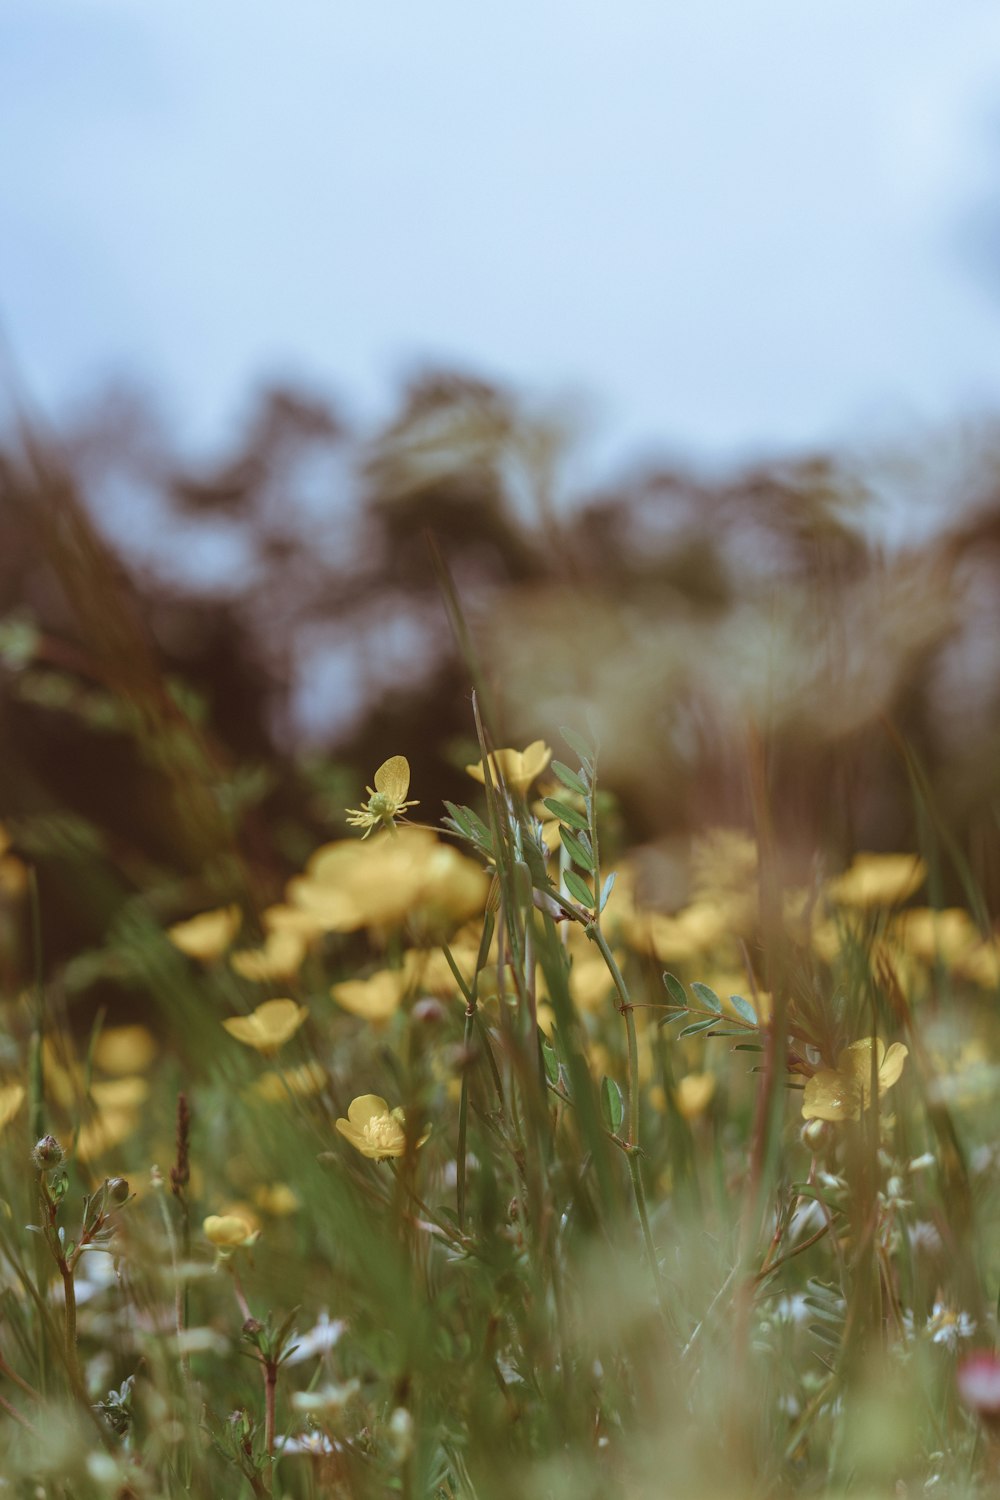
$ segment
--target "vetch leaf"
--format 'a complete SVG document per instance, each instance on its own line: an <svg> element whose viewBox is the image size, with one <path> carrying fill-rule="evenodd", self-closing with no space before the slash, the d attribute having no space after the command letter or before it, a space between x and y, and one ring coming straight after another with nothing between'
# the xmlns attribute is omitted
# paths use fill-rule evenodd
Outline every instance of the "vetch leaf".
<svg viewBox="0 0 1000 1500"><path fill-rule="evenodd" d="M573 898L591 911L594 909L594 895L583 879L574 870L565 870L563 878L567 889Z"/></svg>
<svg viewBox="0 0 1000 1500"><path fill-rule="evenodd" d="M552 1046L547 1040L543 1040L541 1046L543 1060L547 1077L550 1083L554 1084L558 1083L560 1070L558 1058Z"/></svg>
<svg viewBox="0 0 1000 1500"><path fill-rule="evenodd" d="M616 878L616 873L612 872L605 880L602 886L598 908L598 912L603 912L612 891Z"/></svg>
<svg viewBox="0 0 1000 1500"><path fill-rule="evenodd" d="M684 1028L678 1033L678 1038L681 1038L699 1033L714 1027L718 1023L713 1019L706 1020L702 1019Z"/></svg>
<svg viewBox="0 0 1000 1500"><path fill-rule="evenodd" d="M563 784L582 797L587 797L589 793L589 788L585 781L565 763L554 760L551 764L552 771Z"/></svg>
<svg viewBox="0 0 1000 1500"><path fill-rule="evenodd" d="M544 798L543 805L556 817L573 828L586 832L589 828L588 820L584 815L555 798Z"/></svg>
<svg viewBox="0 0 1000 1500"><path fill-rule="evenodd" d="M589 873L593 873L594 866L592 852L589 847L589 842L585 845L582 840L561 825L560 830L561 841L574 862Z"/></svg>
<svg viewBox="0 0 1000 1500"><path fill-rule="evenodd" d="M606 1075L602 1081L600 1098L602 1114L607 1125L613 1134L617 1134L624 1118L624 1103L621 1089L617 1083Z"/></svg>
<svg viewBox="0 0 1000 1500"><path fill-rule="evenodd" d="M688 1006L688 1000L683 984L671 973L667 971L663 973L663 982L673 1002L687 1010Z"/></svg>
<svg viewBox="0 0 1000 1500"><path fill-rule="evenodd" d="M755 1010L751 1003L739 995L730 995L730 1003L740 1017L751 1025L756 1027L758 1023L758 1018Z"/></svg>
<svg viewBox="0 0 1000 1500"><path fill-rule="evenodd" d="M691 991L699 998L708 1009L718 1014L722 1014L722 1002L712 988L700 982L696 981L691 984Z"/></svg>

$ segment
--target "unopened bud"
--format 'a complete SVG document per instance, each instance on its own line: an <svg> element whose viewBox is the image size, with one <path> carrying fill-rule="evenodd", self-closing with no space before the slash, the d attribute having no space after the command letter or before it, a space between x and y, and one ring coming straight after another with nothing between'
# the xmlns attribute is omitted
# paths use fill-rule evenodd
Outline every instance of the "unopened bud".
<svg viewBox="0 0 1000 1500"><path fill-rule="evenodd" d="M32 1152L32 1157L36 1167L43 1171L60 1165L64 1158L64 1150L55 1137L50 1134L41 1138L35 1145Z"/></svg>
<svg viewBox="0 0 1000 1500"><path fill-rule="evenodd" d="M107 1180L106 1189L108 1202L116 1206L121 1206L126 1202L130 1194L128 1181L121 1177L115 1177Z"/></svg>

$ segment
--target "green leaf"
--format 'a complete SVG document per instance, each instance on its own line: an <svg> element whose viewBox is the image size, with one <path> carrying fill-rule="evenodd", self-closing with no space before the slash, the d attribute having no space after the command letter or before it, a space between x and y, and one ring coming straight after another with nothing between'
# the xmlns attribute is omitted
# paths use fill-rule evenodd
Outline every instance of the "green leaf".
<svg viewBox="0 0 1000 1500"><path fill-rule="evenodd" d="M555 1084L559 1082L559 1062L554 1049L548 1040L542 1040L541 1047L546 1074L550 1083Z"/></svg>
<svg viewBox="0 0 1000 1500"><path fill-rule="evenodd" d="M583 797L587 797L589 793L589 787L583 779L567 765L559 761L553 761L550 767L558 779L568 788Z"/></svg>
<svg viewBox="0 0 1000 1500"><path fill-rule="evenodd" d="M612 872L605 880L602 886L598 908L598 912L603 912L612 891L616 878L616 873Z"/></svg>
<svg viewBox="0 0 1000 1500"><path fill-rule="evenodd" d="M678 1034L678 1039L688 1036L697 1034L713 1027L718 1023L713 1019L707 1020L700 1020L682 1029Z"/></svg>
<svg viewBox="0 0 1000 1500"><path fill-rule="evenodd" d="M594 895L583 879L574 870L566 870L563 875L565 885L571 896L589 910L594 910Z"/></svg>
<svg viewBox="0 0 1000 1500"><path fill-rule="evenodd" d="M545 798L542 803L553 815L573 828L585 831L589 831L589 825L587 817L555 798Z"/></svg>
<svg viewBox="0 0 1000 1500"><path fill-rule="evenodd" d="M560 734L565 741L584 762L588 762L592 764L595 757L594 749L584 736L567 726L560 726Z"/></svg>
<svg viewBox="0 0 1000 1500"><path fill-rule="evenodd" d="M730 995L730 1002L740 1017L751 1025L756 1027L758 1023L758 1018L755 1010L751 1003L741 996Z"/></svg>
<svg viewBox="0 0 1000 1500"><path fill-rule="evenodd" d="M702 983L696 981L691 984L691 991L699 998L708 1009L718 1014L722 1014L722 1002L713 989Z"/></svg>
<svg viewBox="0 0 1000 1500"><path fill-rule="evenodd" d="M683 984L671 973L667 970L662 976L664 984L673 1002L687 1010L688 1006L688 1000Z"/></svg>
<svg viewBox="0 0 1000 1500"><path fill-rule="evenodd" d="M622 1092L618 1084L610 1077L604 1076L600 1093L601 1110L606 1124L613 1134L617 1134L624 1117L624 1104Z"/></svg>
<svg viewBox="0 0 1000 1500"><path fill-rule="evenodd" d="M756 1043L747 1043L743 1042L736 1045L733 1049L735 1051L762 1053L764 1049L763 1045Z"/></svg>
<svg viewBox="0 0 1000 1500"><path fill-rule="evenodd" d="M589 873L593 873L594 867L592 852L589 847L589 840L586 844L579 838L561 825L560 830L561 841L574 862Z"/></svg>

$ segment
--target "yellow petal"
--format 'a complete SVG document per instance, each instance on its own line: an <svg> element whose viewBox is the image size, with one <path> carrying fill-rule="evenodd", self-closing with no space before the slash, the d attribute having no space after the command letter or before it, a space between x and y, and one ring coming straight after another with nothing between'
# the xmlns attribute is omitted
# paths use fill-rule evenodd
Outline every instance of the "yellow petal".
<svg viewBox="0 0 1000 1500"><path fill-rule="evenodd" d="M352 1014L375 1023L383 1023L389 1020L398 1010L407 982L405 974L399 971L382 970L367 979L346 981L332 986L330 992L333 999L343 1008Z"/></svg>
<svg viewBox="0 0 1000 1500"><path fill-rule="evenodd" d="M167 929L167 936L174 945L187 956L203 962L211 962L219 958L231 944L241 924L241 909L236 904L202 913L187 920L173 925Z"/></svg>
<svg viewBox="0 0 1000 1500"><path fill-rule="evenodd" d="M807 1082L803 1097L802 1116L805 1120L816 1119L836 1122L848 1119L856 1120L860 1117L861 1101L861 1091L854 1080L838 1070L830 1069L821 1069Z"/></svg>
<svg viewBox="0 0 1000 1500"><path fill-rule="evenodd" d="M919 888L926 876L926 864L920 857L913 855L860 852L848 870L828 883L827 892L834 901L841 905L863 908L894 905L904 900Z"/></svg>
<svg viewBox="0 0 1000 1500"><path fill-rule="evenodd" d="M375 773L374 784L376 790L398 803L405 800L410 780L410 769L407 759L402 756L395 756L386 760Z"/></svg>
<svg viewBox="0 0 1000 1500"><path fill-rule="evenodd" d="M274 1052L294 1035L304 1022L308 1014L307 1008L286 997L263 1002L249 1016L229 1018L222 1023L224 1027L235 1039L263 1053Z"/></svg>
<svg viewBox="0 0 1000 1500"><path fill-rule="evenodd" d="M901 1076L906 1058L908 1054L908 1048L902 1043L893 1043L886 1052L882 1063L879 1069L879 1089L883 1092L894 1085Z"/></svg>
<svg viewBox="0 0 1000 1500"><path fill-rule="evenodd" d="M241 1217L231 1214L225 1215L210 1215L203 1220L203 1232L210 1242L218 1247L231 1248L251 1243L257 1237L257 1233L252 1226Z"/></svg>
<svg viewBox="0 0 1000 1500"><path fill-rule="evenodd" d="M382 1097L369 1094L355 1098L348 1107L348 1120L356 1129L361 1129L373 1119L380 1116L386 1116L390 1113L388 1104Z"/></svg>

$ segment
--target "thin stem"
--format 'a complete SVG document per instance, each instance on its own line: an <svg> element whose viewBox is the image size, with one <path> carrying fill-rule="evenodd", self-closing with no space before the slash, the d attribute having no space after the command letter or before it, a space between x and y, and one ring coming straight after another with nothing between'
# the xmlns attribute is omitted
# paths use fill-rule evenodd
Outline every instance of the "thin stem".
<svg viewBox="0 0 1000 1500"><path fill-rule="evenodd" d="M11 1403L0 1394L0 1407L10 1417L34 1436L40 1437L39 1432L27 1418Z"/></svg>

